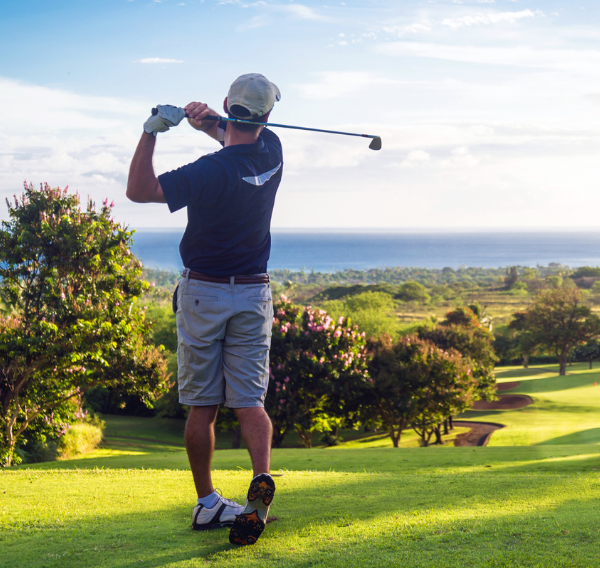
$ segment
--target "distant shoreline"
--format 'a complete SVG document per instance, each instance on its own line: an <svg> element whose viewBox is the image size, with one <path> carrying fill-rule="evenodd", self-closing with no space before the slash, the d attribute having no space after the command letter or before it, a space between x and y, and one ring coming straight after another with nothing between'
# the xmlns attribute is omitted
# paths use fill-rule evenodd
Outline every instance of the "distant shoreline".
<svg viewBox="0 0 600 568"><path fill-rule="evenodd" d="M326 228L282 228L272 227L270 232L279 234L283 233L352 234L475 234L479 233L488 234L575 234L600 234L600 225L591 227L505 227L454 227L437 228L433 227L383 228ZM130 227L138 233L178 233L183 234L185 227L155 228L144 227L138 228Z"/></svg>
<svg viewBox="0 0 600 568"><path fill-rule="evenodd" d="M391 267L453 268L468 267L495 268L513 266L547 266L554 263L574 268L582 266L600 266L600 231L552 232L388 232L295 231L272 231L272 246L268 269L283 269L322 272L349 270L364 270ZM133 251L147 267L179 271L182 267L178 249L183 230L148 230L135 232Z"/></svg>

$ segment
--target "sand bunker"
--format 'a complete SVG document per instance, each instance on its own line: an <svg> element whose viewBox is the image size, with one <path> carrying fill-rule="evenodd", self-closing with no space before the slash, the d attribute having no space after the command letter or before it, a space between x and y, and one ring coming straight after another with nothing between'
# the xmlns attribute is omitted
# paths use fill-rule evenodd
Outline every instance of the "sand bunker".
<svg viewBox="0 0 600 568"><path fill-rule="evenodd" d="M505 427L503 424L484 422L460 421L454 420L452 424L456 427L469 427L471 431L460 434L454 439L454 446L483 446L487 445L493 433L497 430Z"/></svg>
<svg viewBox="0 0 600 568"><path fill-rule="evenodd" d="M520 382L516 381L512 382L500 383L497 383L497 391L501 391L510 390L516 388L520 385Z"/></svg>
<svg viewBox="0 0 600 568"><path fill-rule="evenodd" d="M475 402L472 408L476 410L511 410L525 407L533 403L533 399L526 395L513 394L515 395L499 395L499 400L497 401L487 402L482 400Z"/></svg>

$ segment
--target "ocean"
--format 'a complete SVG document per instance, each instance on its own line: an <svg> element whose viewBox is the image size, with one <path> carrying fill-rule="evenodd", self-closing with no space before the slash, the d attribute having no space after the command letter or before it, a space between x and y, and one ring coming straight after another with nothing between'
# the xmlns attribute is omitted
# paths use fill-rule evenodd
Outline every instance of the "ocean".
<svg viewBox="0 0 600 568"><path fill-rule="evenodd" d="M560 232L417 232L369 231L351 232L333 231L295 231L273 230L272 235L272 248L268 268L328 272L350 268L359 270L399 266L433 268L465 266L469 267L546 266L550 263L558 263L572 267L600 265L600 231ZM134 236L133 252L140 258L146 267L180 271L182 267L178 249L183 230L161 230L139 229Z"/></svg>

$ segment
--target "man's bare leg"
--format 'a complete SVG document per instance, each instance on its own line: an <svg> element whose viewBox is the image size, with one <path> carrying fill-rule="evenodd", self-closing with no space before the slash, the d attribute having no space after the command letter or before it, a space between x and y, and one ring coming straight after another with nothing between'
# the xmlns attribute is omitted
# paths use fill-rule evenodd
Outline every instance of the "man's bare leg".
<svg viewBox="0 0 600 568"><path fill-rule="evenodd" d="M242 435L250 453L253 465L254 477L249 487L247 500L244 509L236 518L230 531L229 540L231 544L240 545L250 545L255 543L262 533L266 525L269 509L275 493L275 485L273 479L269 474L270 466L270 453L272 433L271 421L263 408L259 407L234 409L241 427Z"/></svg>
<svg viewBox="0 0 600 568"><path fill-rule="evenodd" d="M190 412L186 424L184 437L188 456L198 497L201 498L211 494L214 490L211 477L211 465L215 442L214 425L218 410L218 404L209 406L190 406Z"/></svg>
<svg viewBox="0 0 600 568"><path fill-rule="evenodd" d="M261 473L269 473L270 469L270 460L272 433L272 426L271 421L263 407L249 407L247 408L238 408L234 409L240 425L242 435L251 457L254 475L255 476Z"/></svg>

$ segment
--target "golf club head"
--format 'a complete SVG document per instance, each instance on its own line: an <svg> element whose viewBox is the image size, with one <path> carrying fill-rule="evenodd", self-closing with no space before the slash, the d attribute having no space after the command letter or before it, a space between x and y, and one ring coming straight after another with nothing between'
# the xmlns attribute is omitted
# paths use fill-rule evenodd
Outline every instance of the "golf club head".
<svg viewBox="0 0 600 568"><path fill-rule="evenodd" d="M380 137L376 137L374 138L373 138L369 146L370 149L375 150L380 150L382 147L382 141Z"/></svg>

